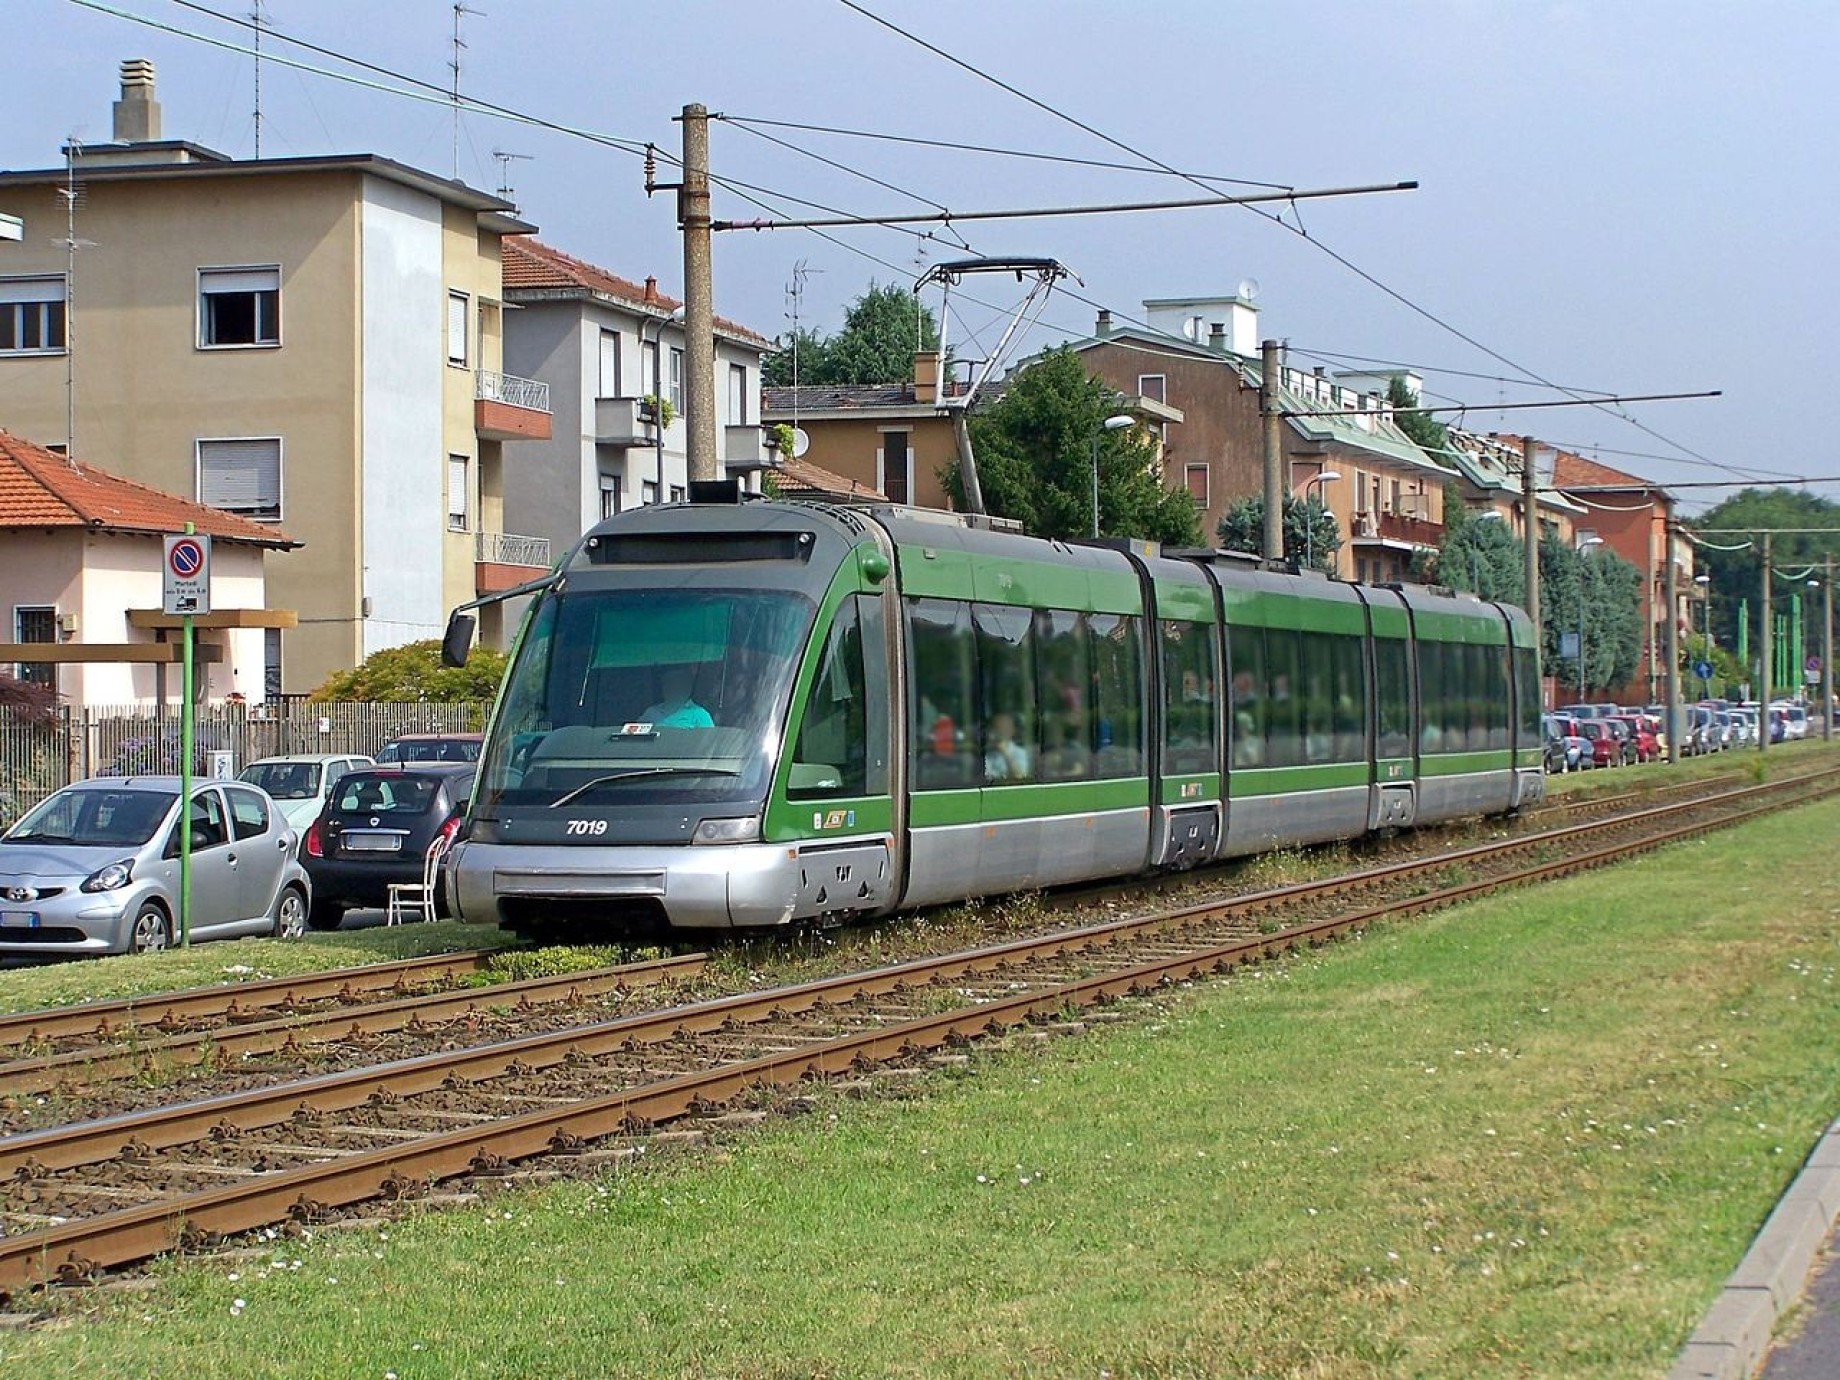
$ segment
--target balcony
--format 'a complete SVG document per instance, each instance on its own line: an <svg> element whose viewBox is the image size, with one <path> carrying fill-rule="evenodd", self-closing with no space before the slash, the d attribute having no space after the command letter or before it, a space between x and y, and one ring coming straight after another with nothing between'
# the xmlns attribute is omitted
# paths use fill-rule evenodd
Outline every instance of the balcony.
<svg viewBox="0 0 1840 1380"><path fill-rule="evenodd" d="M547 538L480 530L475 536L475 595L498 593L542 576L551 566L551 544Z"/></svg>
<svg viewBox="0 0 1840 1380"><path fill-rule="evenodd" d="M1365 511L1356 513L1350 528L1350 535L1355 543L1369 542L1391 547L1438 548L1446 532L1443 525L1412 516L1384 511L1377 513Z"/></svg>
<svg viewBox="0 0 1840 1380"><path fill-rule="evenodd" d="M755 471L765 467L763 428L757 425L733 425L724 427L724 457L726 470L731 474Z"/></svg>
<svg viewBox="0 0 1840 1380"><path fill-rule="evenodd" d="M475 409L475 430L480 439L501 441L548 440L553 435L548 383L485 370L476 372Z"/></svg>
<svg viewBox="0 0 1840 1380"><path fill-rule="evenodd" d="M595 399L595 444L627 448L654 446L656 437L650 418L650 411L644 400L638 397L615 397Z"/></svg>

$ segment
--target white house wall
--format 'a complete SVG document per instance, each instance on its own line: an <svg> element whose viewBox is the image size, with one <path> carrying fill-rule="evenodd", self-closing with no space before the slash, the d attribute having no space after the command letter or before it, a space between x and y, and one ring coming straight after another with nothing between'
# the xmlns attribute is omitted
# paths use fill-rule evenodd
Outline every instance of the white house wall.
<svg viewBox="0 0 1840 1380"><path fill-rule="evenodd" d="M443 443L443 361L429 349L429 340L443 338L447 298L443 269L441 206L430 197L368 176L364 181L361 240L362 408L362 501L360 521L364 595L369 607L362 641L363 655L414 640L439 636L445 623L442 594L445 458Z"/></svg>

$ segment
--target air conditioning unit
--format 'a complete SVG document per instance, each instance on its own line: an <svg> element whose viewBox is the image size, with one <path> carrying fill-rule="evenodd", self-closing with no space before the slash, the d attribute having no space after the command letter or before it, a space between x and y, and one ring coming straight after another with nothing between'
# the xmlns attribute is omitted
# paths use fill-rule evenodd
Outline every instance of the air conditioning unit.
<svg viewBox="0 0 1840 1380"><path fill-rule="evenodd" d="M74 635L80 628L80 616L74 612L58 614L57 623L60 632L66 635Z"/></svg>

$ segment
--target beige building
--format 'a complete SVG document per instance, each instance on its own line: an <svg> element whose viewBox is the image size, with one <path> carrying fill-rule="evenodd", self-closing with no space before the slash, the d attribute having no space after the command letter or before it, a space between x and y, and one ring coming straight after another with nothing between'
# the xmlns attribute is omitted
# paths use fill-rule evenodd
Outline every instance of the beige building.
<svg viewBox="0 0 1840 1380"><path fill-rule="evenodd" d="M267 692L305 693L330 673L391 645L439 635L452 605L535 574L546 560L501 530L507 442L550 434L543 386L502 375L500 236L530 230L501 199L370 154L238 161L185 142L161 140L151 63L125 62L113 143L76 149L65 168L0 173L0 203L27 223L22 242L0 244L0 426L97 454L127 477L263 523L282 524L304 546L270 568L268 598L299 613L298 629L269 629L263 657ZM66 193L74 187L76 253L66 254ZM490 609L481 635L503 640Z"/></svg>

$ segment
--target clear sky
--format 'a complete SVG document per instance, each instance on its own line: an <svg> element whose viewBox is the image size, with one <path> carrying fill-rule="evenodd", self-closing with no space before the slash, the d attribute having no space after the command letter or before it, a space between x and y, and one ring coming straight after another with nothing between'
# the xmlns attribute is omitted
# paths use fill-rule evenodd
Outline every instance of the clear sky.
<svg viewBox="0 0 1840 1380"><path fill-rule="evenodd" d="M1531 433L1659 482L1840 476L1823 411L1840 277L1835 249L1840 7L1829 0L1387 0L1271 4L1236 0L470 0L461 19L461 93L622 146L473 112L459 120L458 176L489 191L503 184L549 244L681 296L681 254L668 193L647 201L636 143L679 150L678 110L695 101L728 118L710 132L717 218L820 214L801 201L856 215L1062 206L1199 197L1195 184L1125 163L1308 190L1418 180L1418 191L1304 202L1281 216L1232 207L973 224L927 239L888 228L719 234L715 247L716 311L771 337L787 330L794 274L803 280L800 323L828 333L870 281L910 283L924 264L974 253L1058 258L1081 280L1054 298L1025 349L1090 331L1096 303L1129 320L1147 298L1222 295L1256 279L1263 335L1288 341L1293 363L1351 369L1376 360L1421 372L1428 403L1465 403L1464 426ZM251 32L208 11L246 19L256 0L0 0L0 29L14 58L0 103L0 168L52 167L67 136L106 142L122 58L154 59L166 133L244 158L255 153L256 64L251 56L122 18L127 13L245 49ZM262 154L376 153L449 176L456 167L452 110L263 61ZM452 0L265 0L265 53L400 88L408 77L448 90L455 15ZM964 287L948 330L964 355L993 346L1018 287L989 278ZM1722 398L1593 409L1497 412L1491 404L1558 397L1528 378L1601 393L1723 392ZM1088 160L1061 163L785 127L823 127ZM401 75L367 73L284 40L294 37ZM1732 490L1680 489L1688 513Z"/></svg>

